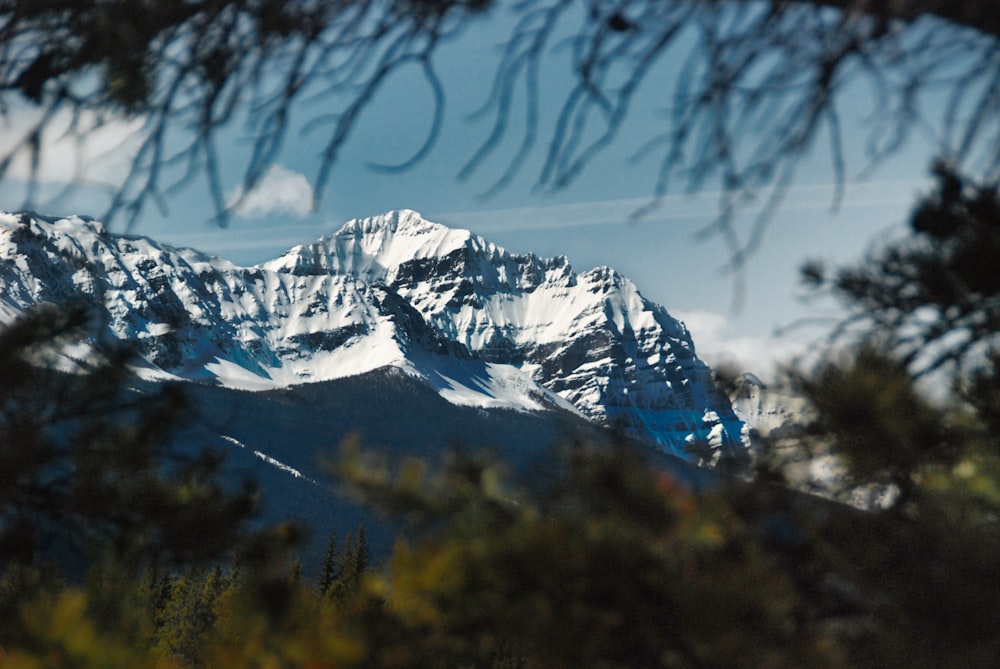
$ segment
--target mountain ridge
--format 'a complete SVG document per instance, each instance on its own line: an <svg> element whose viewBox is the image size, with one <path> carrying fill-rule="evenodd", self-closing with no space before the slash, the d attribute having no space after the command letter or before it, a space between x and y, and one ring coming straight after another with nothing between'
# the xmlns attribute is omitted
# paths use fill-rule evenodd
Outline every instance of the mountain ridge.
<svg viewBox="0 0 1000 669"><path fill-rule="evenodd" d="M742 425L723 396L712 386L711 371L696 355L690 333L662 307L643 298L634 283L608 267L576 273L564 256L546 259L530 254L513 254L468 231L442 227L407 209L348 222L335 234L295 247L274 260L246 268L193 250L162 245L146 237L111 234L93 219L42 217L28 213L0 215L0 319L9 320L35 303L84 299L105 314L107 335L135 343L155 378L176 378L248 389L268 389L345 377L389 365L421 379L452 403L529 410L567 410L656 443L668 451L690 457L690 448L703 442L709 445L705 465L746 452L739 438Z"/></svg>

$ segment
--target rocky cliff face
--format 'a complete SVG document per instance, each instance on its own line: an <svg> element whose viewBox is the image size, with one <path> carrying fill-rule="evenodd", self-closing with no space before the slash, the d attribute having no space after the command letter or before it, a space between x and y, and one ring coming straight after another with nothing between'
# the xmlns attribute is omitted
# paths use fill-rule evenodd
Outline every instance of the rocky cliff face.
<svg viewBox="0 0 1000 669"><path fill-rule="evenodd" d="M154 374L245 388L272 388L344 377L391 365L425 381L453 403L533 409L561 407L710 464L742 457L741 424L724 396L714 389L709 368L697 358L689 332L663 308L644 299L631 281L607 267L576 274L565 259L512 254L472 234L428 222L412 211L402 211L350 222L332 236L293 249L276 260L249 268L187 249L172 248L141 237L111 235L97 222L79 218L56 220L28 214L0 214L0 317L8 319L35 303L84 299L105 315L108 335L135 342Z"/></svg>

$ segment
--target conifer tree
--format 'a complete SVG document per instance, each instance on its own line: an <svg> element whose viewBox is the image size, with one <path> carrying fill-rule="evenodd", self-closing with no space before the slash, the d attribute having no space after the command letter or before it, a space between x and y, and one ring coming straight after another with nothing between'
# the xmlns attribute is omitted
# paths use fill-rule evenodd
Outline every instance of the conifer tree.
<svg viewBox="0 0 1000 669"><path fill-rule="evenodd" d="M170 595L163 607L157 632L156 647L159 653L165 657L178 659L186 666L202 666L202 650L204 639L215 628L217 617L217 609L220 599L227 590L234 586L233 575L217 563L210 570L194 566L174 578L170 588Z"/></svg>
<svg viewBox="0 0 1000 669"><path fill-rule="evenodd" d="M322 558L321 569L317 583L320 594L325 596L329 593L334 585L340 579L339 554L337 543L336 533L335 529L330 535Z"/></svg>
<svg viewBox="0 0 1000 669"><path fill-rule="evenodd" d="M358 533L357 546L355 550L355 556L352 571L354 583L355 587L360 578L369 570L371 559L371 555L370 548L367 541L364 524L361 524L358 529Z"/></svg>

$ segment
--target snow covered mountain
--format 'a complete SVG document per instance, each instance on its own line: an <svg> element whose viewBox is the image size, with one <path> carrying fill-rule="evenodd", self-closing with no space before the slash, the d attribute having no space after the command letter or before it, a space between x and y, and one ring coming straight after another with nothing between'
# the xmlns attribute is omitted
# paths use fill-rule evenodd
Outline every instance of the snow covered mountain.
<svg viewBox="0 0 1000 669"><path fill-rule="evenodd" d="M714 389L709 368L696 357L689 332L663 308L644 299L632 282L608 267L577 274L563 257L548 259L509 253L473 234L429 222L410 210L348 222L336 234L290 251L272 262L247 268L188 249L173 248L142 237L109 234L100 223L81 217L54 219L27 213L0 215L0 321L8 321L33 304L83 299L105 315L107 335L135 343L148 366L141 372L151 378L177 378L241 389L274 389L353 376L389 366L425 383L452 404L527 410L563 409L661 445L668 451L689 456L693 448L705 463L742 456L741 425L725 396Z"/></svg>
<svg viewBox="0 0 1000 669"><path fill-rule="evenodd" d="M729 394L736 415L744 422L743 440L755 456L765 456L769 461L769 465L781 471L789 487L807 493L837 500L862 509L885 509L891 505L898 491L892 486L869 484L857 485L851 482L846 464L826 439L810 435L810 427L816 419L815 410L806 399L789 387L768 386L753 374L745 372L731 383Z"/></svg>
<svg viewBox="0 0 1000 669"><path fill-rule="evenodd" d="M799 436L812 419L808 404L804 398L768 386L755 375L745 371L735 380L729 394L735 414L743 421L743 441L752 447L756 446L761 439L773 440Z"/></svg>

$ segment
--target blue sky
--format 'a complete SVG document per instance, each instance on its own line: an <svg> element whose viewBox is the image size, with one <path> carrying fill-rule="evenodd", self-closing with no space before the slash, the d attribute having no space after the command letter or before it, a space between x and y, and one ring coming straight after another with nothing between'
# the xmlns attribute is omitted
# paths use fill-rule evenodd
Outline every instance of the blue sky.
<svg viewBox="0 0 1000 669"><path fill-rule="evenodd" d="M166 215L151 210L134 232L221 255L247 265L272 258L294 245L331 232L348 219L398 208L415 209L431 220L472 230L512 251L567 255L577 271L610 264L634 280L646 295L689 323L698 351L711 362L735 359L739 366L767 375L775 361L801 349L822 333L822 327L795 331L791 336L774 337L774 330L800 319L834 315L829 305L804 305L799 298L796 270L807 257L841 261L858 258L872 239L898 231L917 192L926 187L931 150L916 142L863 179L857 177L866 167L861 148L866 119L877 113L861 91L850 97L843 111L848 153L848 188L838 209L831 212L833 171L822 142L802 165L784 203L771 222L765 242L745 270L745 296L739 309L733 309L734 283L726 268L726 250L718 238L696 241L695 236L717 213L718 193L672 194L640 223L629 222L629 215L649 200L657 161L631 162L634 151L658 129L666 100L657 96L661 87L647 86L616 144L594 160L574 184L557 193L540 193L533 187L544 146L540 146L516 180L490 199L479 196L504 169L502 157L488 163L466 183L455 176L490 130L489 120L474 122L467 118L485 99L497 54L488 46L499 41L503 31L486 21L438 54L439 73L448 94L443 130L431 154L406 172L387 173L371 169L368 164L402 161L421 145L430 123L431 92L416 71L401 71L378 95L343 150L318 212L308 210L312 192L308 181L318 167L317 136L292 136L274 169L227 230L210 226L211 202L203 185L192 186L167 203ZM118 146L128 127L121 123L91 137L86 153L89 173L112 182L121 177L129 143ZM542 136L566 83L565 67L542 70ZM53 182L67 178L69 156L80 151L65 140L52 144L42 175ZM224 147L230 195L235 193L248 147L235 130ZM55 205L58 213L101 211L100 196L85 191ZM0 195L17 208L17 189L9 182L0 186ZM672 73L668 62L654 76L669 79ZM511 145L518 141L515 126L509 135Z"/></svg>

